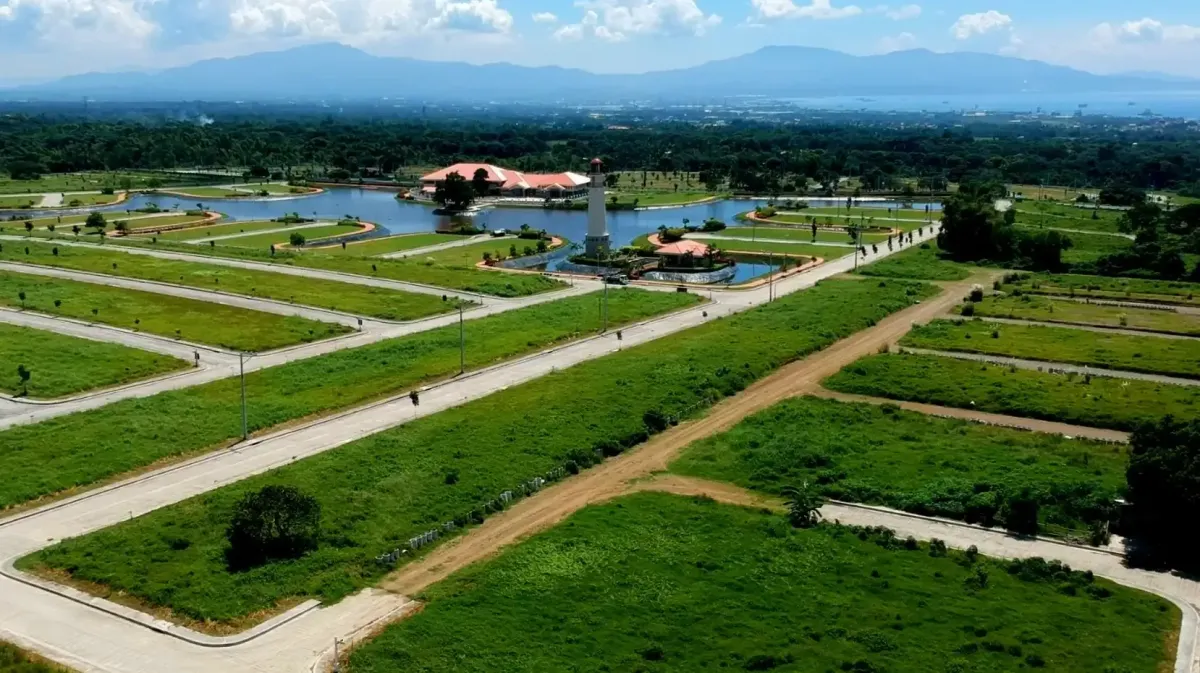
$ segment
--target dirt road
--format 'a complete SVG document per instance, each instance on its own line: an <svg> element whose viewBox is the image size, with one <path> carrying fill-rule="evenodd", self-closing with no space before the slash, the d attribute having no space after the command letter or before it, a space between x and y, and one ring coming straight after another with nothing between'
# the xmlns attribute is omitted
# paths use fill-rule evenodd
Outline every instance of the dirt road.
<svg viewBox="0 0 1200 673"><path fill-rule="evenodd" d="M627 491L632 483L665 469L683 448L700 439L728 430L746 417L786 399L818 390L820 381L861 357L878 351L880 347L897 341L916 323L924 323L944 313L983 278L974 278L948 285L940 295L885 318L876 325L840 341L826 349L784 367L740 393L717 404L707 416L681 424L653 438L640 447L553 486L498 515L463 536L434 550L427 556L398 570L380 583L383 589L412 596L468 565L497 553L500 549L554 525L588 504L603 501Z"/></svg>

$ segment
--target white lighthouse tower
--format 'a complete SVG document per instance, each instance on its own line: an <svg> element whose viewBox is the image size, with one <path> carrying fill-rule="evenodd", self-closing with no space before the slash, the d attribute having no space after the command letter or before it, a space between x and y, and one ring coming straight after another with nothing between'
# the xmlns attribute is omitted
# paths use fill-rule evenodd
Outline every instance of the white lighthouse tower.
<svg viewBox="0 0 1200 673"><path fill-rule="evenodd" d="M606 220L607 216L605 202L605 177L601 160L597 158L592 160L589 171L590 182L588 200L588 223L585 244L586 257L597 259L603 255L607 255L610 249L610 237L607 231Z"/></svg>

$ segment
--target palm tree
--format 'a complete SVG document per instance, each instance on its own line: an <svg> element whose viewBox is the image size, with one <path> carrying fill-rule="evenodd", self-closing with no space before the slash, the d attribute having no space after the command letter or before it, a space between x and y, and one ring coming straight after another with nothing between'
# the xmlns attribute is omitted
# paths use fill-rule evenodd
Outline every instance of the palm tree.
<svg viewBox="0 0 1200 673"><path fill-rule="evenodd" d="M813 489L805 482L801 487L787 486L781 489L781 495L786 498L785 502L788 512L788 518L794 527L801 528L808 528L816 525L821 519L820 509L824 502L822 496Z"/></svg>

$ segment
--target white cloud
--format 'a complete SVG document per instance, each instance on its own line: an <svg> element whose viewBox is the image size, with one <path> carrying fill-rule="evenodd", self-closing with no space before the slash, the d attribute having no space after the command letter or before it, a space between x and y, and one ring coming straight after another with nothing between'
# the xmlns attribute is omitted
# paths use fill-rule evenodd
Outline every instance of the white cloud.
<svg viewBox="0 0 1200 673"><path fill-rule="evenodd" d="M883 54L912 49L918 44L918 39L911 33L907 32L903 32L894 36L885 36L878 41L876 51Z"/></svg>
<svg viewBox="0 0 1200 673"><path fill-rule="evenodd" d="M966 40L974 36L982 36L996 31L1011 30L1013 23L1012 18L993 9L986 12L961 16L951 28L951 32L957 40Z"/></svg>
<svg viewBox="0 0 1200 673"><path fill-rule="evenodd" d="M233 32L246 35L360 39L398 34L410 35L447 32L508 33L513 26L513 16L494 0L234 0L229 16Z"/></svg>
<svg viewBox="0 0 1200 673"><path fill-rule="evenodd" d="M42 39L52 39L58 44L90 43L131 47L144 42L158 31L158 26L147 15L148 8L156 0L9 0L0 7L0 19L12 21L27 10L39 15L34 25Z"/></svg>
<svg viewBox="0 0 1200 673"><path fill-rule="evenodd" d="M1102 23L1096 26L1091 33L1102 43L1183 43L1200 41L1200 27L1183 24L1173 25L1165 24L1149 17L1138 20L1125 22L1120 24Z"/></svg>
<svg viewBox="0 0 1200 673"><path fill-rule="evenodd" d="M827 20L847 18L862 14L863 10L859 6L849 5L842 7L835 7L831 4L831 0L810 0L809 4L797 5L794 0L751 0L752 5L761 19L782 19L789 18Z"/></svg>
<svg viewBox="0 0 1200 673"><path fill-rule="evenodd" d="M553 35L558 40L575 40L590 35L604 41L621 42L636 36L651 35L681 35L702 36L723 21L717 14L707 14L696 5L696 0L585 0L575 3L586 10L579 23L562 26Z"/></svg>
<svg viewBox="0 0 1200 673"><path fill-rule="evenodd" d="M547 24L553 24L558 22L558 17L554 14L550 12L539 12L532 15L533 22Z"/></svg>
<svg viewBox="0 0 1200 673"><path fill-rule="evenodd" d="M912 4L908 4L894 9L886 8L884 14L889 18L896 21L908 20L918 18L922 13L922 9L920 5Z"/></svg>

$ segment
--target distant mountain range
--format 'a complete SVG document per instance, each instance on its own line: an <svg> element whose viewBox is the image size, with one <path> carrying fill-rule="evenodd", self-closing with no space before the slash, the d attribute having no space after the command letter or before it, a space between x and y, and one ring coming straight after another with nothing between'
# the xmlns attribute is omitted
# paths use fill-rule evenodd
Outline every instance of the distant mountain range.
<svg viewBox="0 0 1200 673"><path fill-rule="evenodd" d="M0 99L77 99L84 96L109 101L181 101L364 100L386 98L414 101L484 101L537 103L626 100L713 100L737 96L807 97L826 96L1008 94L1026 93L1127 92L1200 88L1200 81L1149 73L1103 76L1041 62L979 53L936 53L920 49L873 56L856 56L825 49L789 46L769 46L745 55L682 69L641 74L596 74L576 69L522 66L503 63L483 65L376 56L341 44L319 44L232 58L207 60L159 72L98 73L70 76L52 82L0 90Z"/></svg>

